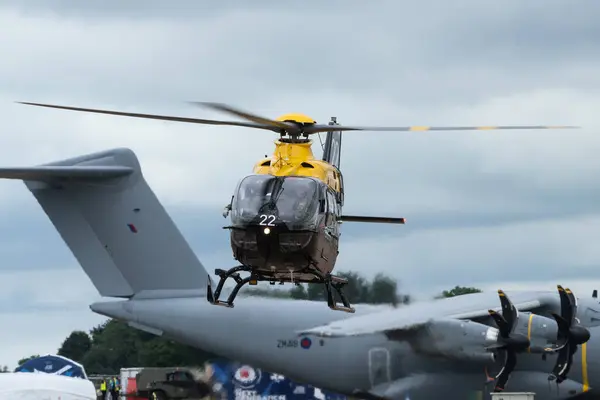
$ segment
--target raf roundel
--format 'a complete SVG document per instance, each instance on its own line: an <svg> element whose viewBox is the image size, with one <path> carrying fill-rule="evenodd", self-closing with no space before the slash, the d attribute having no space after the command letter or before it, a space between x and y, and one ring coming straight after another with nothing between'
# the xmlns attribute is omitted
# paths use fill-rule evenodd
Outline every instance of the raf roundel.
<svg viewBox="0 0 600 400"><path fill-rule="evenodd" d="M304 337L300 342L301 347L304 349L308 349L311 347L312 343L311 339Z"/></svg>
<svg viewBox="0 0 600 400"><path fill-rule="evenodd" d="M243 365L235 371L233 378L235 385L244 389L248 389L254 387L261 379L261 371L247 365Z"/></svg>

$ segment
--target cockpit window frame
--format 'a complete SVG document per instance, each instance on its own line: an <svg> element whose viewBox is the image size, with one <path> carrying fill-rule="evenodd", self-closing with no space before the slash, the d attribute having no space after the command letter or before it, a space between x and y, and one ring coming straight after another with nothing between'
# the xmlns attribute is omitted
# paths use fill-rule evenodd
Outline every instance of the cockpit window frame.
<svg viewBox="0 0 600 400"><path fill-rule="evenodd" d="M279 177L271 175L254 174L245 176L238 184L231 203L231 221L234 226L252 225L258 223L257 218L264 214L276 214L278 219L292 229L300 229L297 227L303 225L311 229L316 223L319 211L319 199L323 196L321 182L312 177L296 176L289 176ZM242 203L241 193L252 189L252 185L258 185L257 192L253 193L246 204ZM307 185L306 190L312 187L313 191L306 196L301 196L307 192L301 187L293 191L297 181L302 185ZM277 190L275 197L275 204L271 203L273 189ZM294 193L298 195L296 202L291 206ZM278 191L277 189L278 181L281 182ZM304 209L297 203L304 204ZM302 201L307 196L308 200Z"/></svg>

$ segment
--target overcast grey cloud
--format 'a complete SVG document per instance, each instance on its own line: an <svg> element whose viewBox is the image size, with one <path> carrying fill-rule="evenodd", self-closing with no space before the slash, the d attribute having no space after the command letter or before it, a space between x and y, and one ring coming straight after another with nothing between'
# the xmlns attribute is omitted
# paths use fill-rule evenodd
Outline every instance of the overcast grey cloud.
<svg viewBox="0 0 600 400"><path fill-rule="evenodd" d="M447 2L357 1L307 1L297 4L269 1L213 3L179 0L177 8L155 0L89 2L0 0L0 122L0 162L4 165L32 165L114 147L131 147L140 158L145 176L209 271L233 264L221 212L237 182L261 156L271 153L274 135L263 131L140 120L27 107L13 101L32 101L208 118L224 116L185 104L189 100L225 102L269 117L301 111L324 123L333 115L343 124L374 125L424 125L575 124L584 129L556 131L366 133L345 133L341 160L346 184L346 212L354 214L406 216L407 226L372 226L345 224L337 269L358 271L369 277L382 271L399 279L403 288L422 298L454 285L475 285L486 289L515 288L552 289L557 282L587 294L600 279L600 248L595 244L600 231L600 145L598 113L600 106L600 28L596 21L600 2L587 0L575 7L562 1ZM71 329L87 329L104 319L89 312L88 304L100 297L22 182L0 182L0 317L6 322L0 340L14 345L0 350L0 363L13 367L21 356L55 350ZM34 329L46 332L41 339Z"/></svg>

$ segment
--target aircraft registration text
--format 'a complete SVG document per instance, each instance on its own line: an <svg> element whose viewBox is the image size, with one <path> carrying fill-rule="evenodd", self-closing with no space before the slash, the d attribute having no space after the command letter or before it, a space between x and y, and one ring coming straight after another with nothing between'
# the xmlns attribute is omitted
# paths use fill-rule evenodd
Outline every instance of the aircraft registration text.
<svg viewBox="0 0 600 400"><path fill-rule="evenodd" d="M295 348L299 347L299 341L296 339L291 339L283 340L279 339L281 340L277 340L277 347L280 348Z"/></svg>

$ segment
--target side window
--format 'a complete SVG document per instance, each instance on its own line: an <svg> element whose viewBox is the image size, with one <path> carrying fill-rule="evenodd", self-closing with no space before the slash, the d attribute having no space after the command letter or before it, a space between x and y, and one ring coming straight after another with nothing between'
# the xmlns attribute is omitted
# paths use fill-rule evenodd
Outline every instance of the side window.
<svg viewBox="0 0 600 400"><path fill-rule="evenodd" d="M319 191L319 213L325 213L325 212L327 209L327 198L325 189L320 188Z"/></svg>
<svg viewBox="0 0 600 400"><path fill-rule="evenodd" d="M342 174L338 172L339 183L340 185L339 190L340 192L339 197L340 205L343 206L344 198L344 193L343 176Z"/></svg>
<svg viewBox="0 0 600 400"><path fill-rule="evenodd" d="M329 190L327 191L328 205L328 213L327 220L326 224L331 228L331 234L337 237L339 233L337 222L338 215L339 209L335 194L333 191Z"/></svg>
<svg viewBox="0 0 600 400"><path fill-rule="evenodd" d="M329 215L328 218L331 223L335 218L335 207L336 201L335 203L335 198L330 190L328 190L327 193L327 211Z"/></svg>
<svg viewBox="0 0 600 400"><path fill-rule="evenodd" d="M336 213L336 199L334 193L331 193L330 191L330 209L333 215L337 214Z"/></svg>
<svg viewBox="0 0 600 400"><path fill-rule="evenodd" d="M332 206L334 216L338 217L339 216L340 208L339 204L337 200L337 192L333 192L331 195L333 208Z"/></svg>

